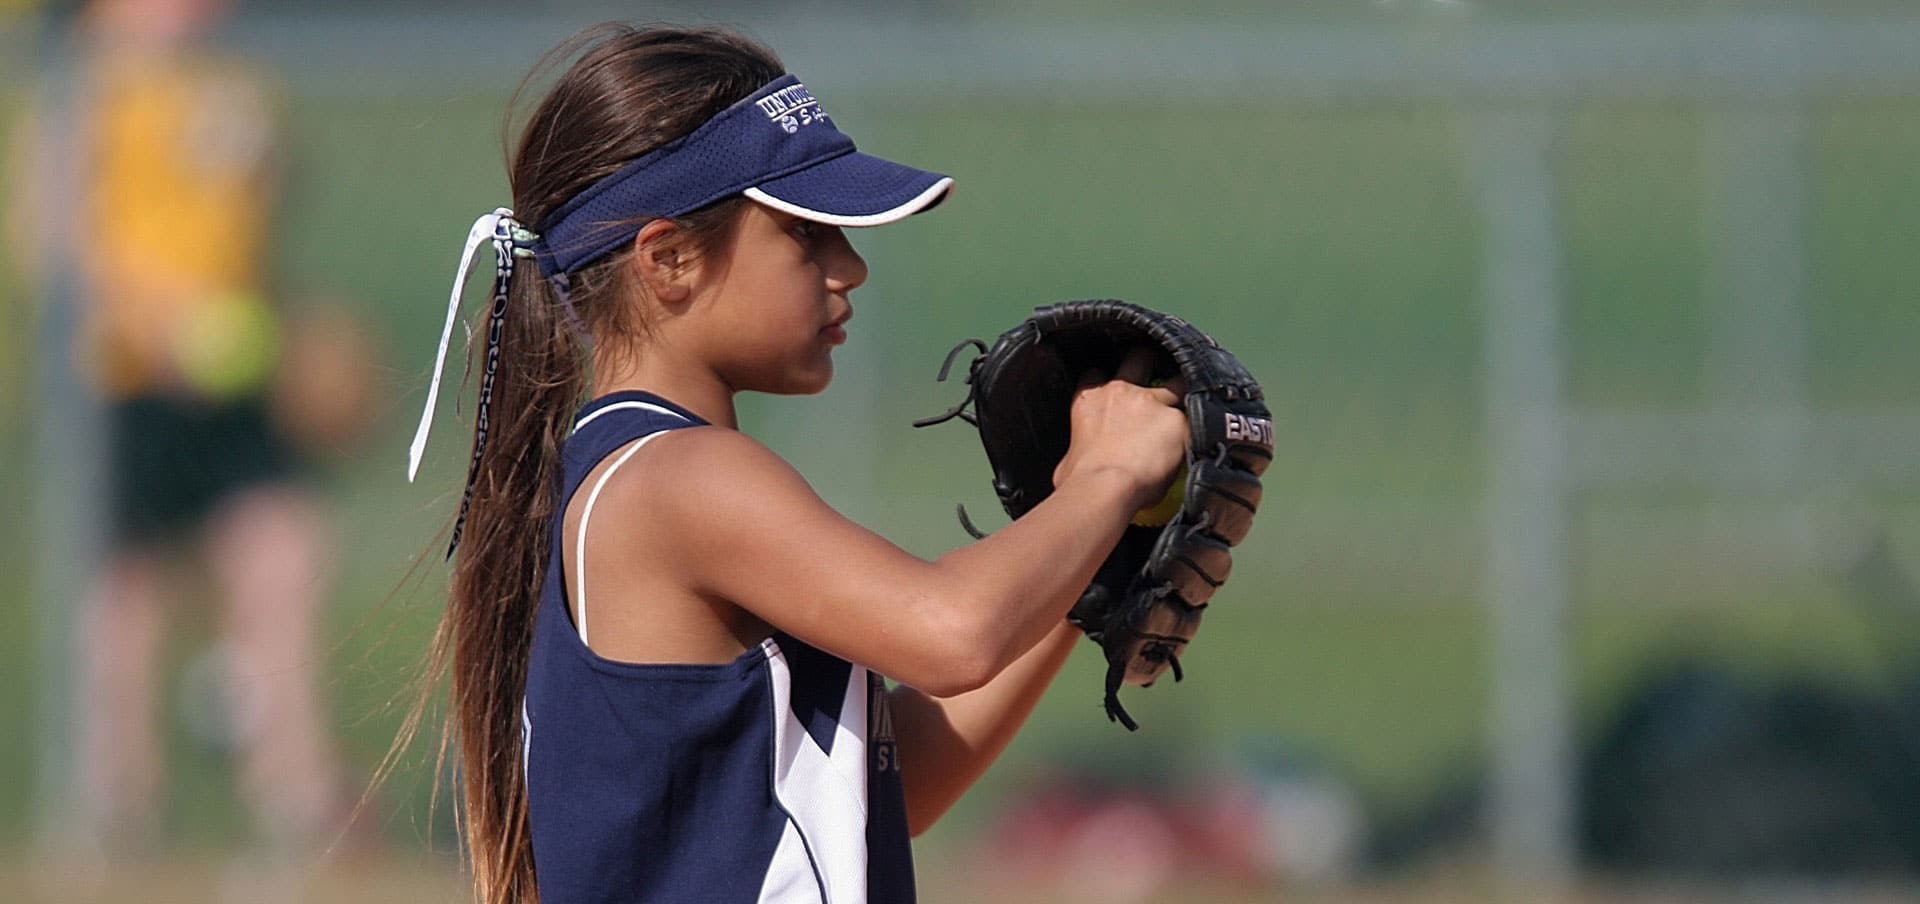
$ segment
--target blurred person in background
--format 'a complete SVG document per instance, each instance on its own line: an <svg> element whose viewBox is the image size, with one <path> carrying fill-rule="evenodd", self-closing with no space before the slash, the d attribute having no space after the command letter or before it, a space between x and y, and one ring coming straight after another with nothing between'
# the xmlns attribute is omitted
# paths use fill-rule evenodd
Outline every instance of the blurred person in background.
<svg viewBox="0 0 1920 904"><path fill-rule="evenodd" d="M340 315L311 318L318 328L303 330L270 303L266 267L275 209L277 140L275 95L264 73L207 47L204 39L227 11L221 0L92 0L78 13L71 108L61 130L28 119L24 189L35 196L15 207L15 248L68 261L79 280L82 321L77 360L105 405L109 547L78 619L77 770L85 838L107 856L142 852L156 843L165 779L160 658L175 597L201 578L218 603L221 700L238 757L238 789L270 851L290 854L330 840L345 807L341 770L317 684L319 618L328 585L329 545L322 508L302 479L304 454L316 439L348 428L364 389L352 379L360 348ZM71 187L58 189L63 166Z"/></svg>

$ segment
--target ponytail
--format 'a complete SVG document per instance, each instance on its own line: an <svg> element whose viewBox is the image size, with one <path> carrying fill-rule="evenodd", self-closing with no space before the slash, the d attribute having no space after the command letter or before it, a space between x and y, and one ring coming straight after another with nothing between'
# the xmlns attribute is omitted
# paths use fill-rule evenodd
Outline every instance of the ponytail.
<svg viewBox="0 0 1920 904"><path fill-rule="evenodd" d="M484 903L536 900L523 768L520 711L537 604L545 575L559 476L559 448L568 431L570 416L585 396L584 348L552 286L529 267L520 267L512 278L498 353L512 364L499 370L492 410L491 438L475 461L463 535L453 569L448 605L431 654L434 670L451 668L450 728L462 755L464 833L480 898Z"/></svg>

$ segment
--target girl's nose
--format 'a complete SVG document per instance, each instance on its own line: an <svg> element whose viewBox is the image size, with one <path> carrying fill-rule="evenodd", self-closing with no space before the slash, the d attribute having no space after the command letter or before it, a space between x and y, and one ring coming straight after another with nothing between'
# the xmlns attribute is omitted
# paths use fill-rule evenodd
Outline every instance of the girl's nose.
<svg viewBox="0 0 1920 904"><path fill-rule="evenodd" d="M829 289L834 292L848 293L862 285L868 279L869 269L865 260L853 247L842 229L838 227L830 227L830 238L826 249L825 272Z"/></svg>

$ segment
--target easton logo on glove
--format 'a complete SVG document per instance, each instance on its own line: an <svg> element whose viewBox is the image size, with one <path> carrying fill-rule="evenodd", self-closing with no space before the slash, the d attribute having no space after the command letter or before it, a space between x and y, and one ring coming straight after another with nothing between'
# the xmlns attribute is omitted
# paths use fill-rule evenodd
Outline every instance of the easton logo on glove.
<svg viewBox="0 0 1920 904"><path fill-rule="evenodd" d="M1270 450L1273 443L1273 429L1270 419L1227 413L1224 416L1224 432L1227 439L1265 444Z"/></svg>
<svg viewBox="0 0 1920 904"><path fill-rule="evenodd" d="M1271 462L1274 432L1260 386L1233 355L1183 319L1119 300L1070 301L1043 307L989 346L975 338L957 345L940 368L938 379L946 380L956 356L970 345L979 351L968 369L968 396L944 414L914 422L918 428L959 417L978 428L993 474L993 485L1008 515L1018 519L1053 492L1052 474L1070 444L1070 411L1079 375L1092 368L1111 374L1130 350L1144 345L1162 350L1153 379L1185 378L1184 407L1191 427L1186 464L1164 501L1136 515L1067 618L1103 649L1108 665L1104 705L1110 718L1133 730L1138 726L1119 703L1117 690L1125 684L1147 686L1170 667L1177 682L1183 677L1179 656L1196 633L1202 612L1231 571L1231 549L1245 538L1261 500L1261 475ZM962 524L973 536L982 537L961 509Z"/></svg>

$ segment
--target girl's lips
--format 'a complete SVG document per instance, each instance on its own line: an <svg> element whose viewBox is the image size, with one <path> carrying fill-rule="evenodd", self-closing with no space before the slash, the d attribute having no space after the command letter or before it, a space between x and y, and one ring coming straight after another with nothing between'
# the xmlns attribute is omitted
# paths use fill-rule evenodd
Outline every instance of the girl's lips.
<svg viewBox="0 0 1920 904"><path fill-rule="evenodd" d="M819 334L829 345L838 345L844 343L847 338L846 330L841 326L836 324L822 328Z"/></svg>

